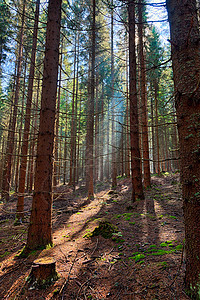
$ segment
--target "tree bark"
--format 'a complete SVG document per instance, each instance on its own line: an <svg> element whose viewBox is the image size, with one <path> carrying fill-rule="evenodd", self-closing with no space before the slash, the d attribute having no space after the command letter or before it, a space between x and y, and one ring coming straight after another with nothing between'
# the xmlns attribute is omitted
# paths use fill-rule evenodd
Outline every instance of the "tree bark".
<svg viewBox="0 0 200 300"><path fill-rule="evenodd" d="M65 132L64 147L64 158L63 173L63 182L64 186L66 184L67 176L67 171L66 173L67 165L67 139L68 123L68 99L66 99L66 106L65 121Z"/></svg>
<svg viewBox="0 0 200 300"><path fill-rule="evenodd" d="M130 112L129 93L129 82L128 65L128 50L126 50L126 175L129 179L130 177L130 125L129 116ZM125 43L128 44L128 41ZM128 49L128 46L127 47Z"/></svg>
<svg viewBox="0 0 200 300"><path fill-rule="evenodd" d="M52 220L51 222L53 193L52 186L53 160L54 127L55 123L56 103L57 81L58 74L59 54L60 33L61 15L61 0L49 0L46 36L46 41L42 90L41 101L40 122L38 139L37 152L35 176L35 188L33 198L32 209L26 247L25 248L25 252L33 249L37 249L40 247L44 247L49 244L52 245Z"/></svg>
<svg viewBox="0 0 200 300"><path fill-rule="evenodd" d="M7 202L9 199L9 195L10 185L11 175L12 159L14 147L14 140L15 132L17 117L17 107L19 98L20 86L20 80L22 68L23 48L24 33L25 13L26 4L26 0L23 0L23 8L21 24L20 39L19 43L18 58L17 74L15 90L14 102L13 117L11 121L11 126L9 132L8 131L7 149L6 153L7 153L5 161L4 172L3 176L2 193L2 199L6 200Z"/></svg>
<svg viewBox="0 0 200 300"><path fill-rule="evenodd" d="M157 82L154 82L154 88L155 104L155 125L156 139L156 143L157 149L156 147L157 152L156 150L157 156L157 171L159 176L160 174L160 151L159 140L159 136L158 119L158 86Z"/></svg>
<svg viewBox="0 0 200 300"><path fill-rule="evenodd" d="M114 107L115 103L114 98L114 31L113 8L113 0L111 4L112 5L111 12L111 96L112 114L112 188L115 188L117 185L117 177L116 158L116 146L115 123L115 111Z"/></svg>
<svg viewBox="0 0 200 300"><path fill-rule="evenodd" d="M15 190L16 194L18 192L19 182L19 176L20 160L21 146L23 141L22 140L22 130L23 126L24 112L24 104L25 96L26 84L26 80L27 62L27 55L26 57L24 70L24 74L23 91L22 101L21 106L22 104L21 113L19 129L18 140L17 157L16 167L15 174Z"/></svg>
<svg viewBox="0 0 200 300"><path fill-rule="evenodd" d="M166 0L170 25L173 74L175 89L175 101L177 116L178 134L179 132L181 178L182 188L185 231L186 267L185 285L188 294L194 299L200 299L200 228L199 224L200 208L200 135L199 136L200 128L200 62L199 39L199 26L197 12L197 4L196 0L186 0L181 2L176 0Z"/></svg>
<svg viewBox="0 0 200 300"><path fill-rule="evenodd" d="M132 183L132 202L136 201L138 199L144 199L144 196L142 184L142 179L140 165L140 157L139 142L138 117L137 98L136 75L136 63L135 40L135 0L129 0L128 5L128 9L129 31L129 88L130 110L130 128L131 150L131 161Z"/></svg>
<svg viewBox="0 0 200 300"><path fill-rule="evenodd" d="M54 165L54 172L53 183L55 187L59 182L60 178L59 177L59 169L60 159L58 162L59 139L61 139L61 137L59 137L59 125L60 107L61 88L62 72L62 44L61 46L60 60L59 79L59 83L57 97L57 107L56 112L55 131L55 137L54 156L54 160L55 158Z"/></svg>
<svg viewBox="0 0 200 300"><path fill-rule="evenodd" d="M72 112L71 127L71 131L70 150L70 170L69 181L69 185L72 185L73 183L73 178L74 164L75 156L74 158L75 142L75 93L76 75L76 65L77 57L76 59L77 53L77 49L76 51L77 45L77 37L75 33L75 37L74 56L74 64L73 81L72 100Z"/></svg>
<svg viewBox="0 0 200 300"><path fill-rule="evenodd" d="M104 122L103 124L104 116L104 84L102 81L102 91L101 102L101 106L100 123L100 179L101 183L103 181L104 173L104 168L103 164L104 160L103 158L104 150Z"/></svg>
<svg viewBox="0 0 200 300"><path fill-rule="evenodd" d="M145 60L144 56L143 37L143 8L144 2L143 0L139 0L138 5L138 18L139 24L138 23L139 42L139 50L140 72L140 78L141 84L140 82L141 94L141 108L142 136L142 141L143 157L144 179L144 187L146 188L151 185L150 171L149 156L149 150L148 129L147 108L147 101L146 80Z"/></svg>
<svg viewBox="0 0 200 300"><path fill-rule="evenodd" d="M92 24L91 29L92 27L91 46L91 74L89 92L87 117L87 121L86 152L86 158L87 158L86 162L87 166L86 173L86 178L88 194L88 199L90 199L94 198L94 182L93 184L94 176L94 172L93 168L94 168L93 154L94 148L93 150L94 144L94 107L95 85L95 45L96 35L95 30L96 26L95 22L96 16L96 0L92 0Z"/></svg>
<svg viewBox="0 0 200 300"><path fill-rule="evenodd" d="M24 211L24 196L25 188L26 174L27 162L27 158L29 139L30 126L31 118L31 110L33 91L33 86L35 70L36 49L37 45L38 24L39 18L39 10L40 0L37 0L36 4L35 17L34 25L33 38L32 50L31 57L31 63L29 73L29 77L28 88L26 105L25 120L23 138L22 146L21 151L21 159L19 175L19 187L18 191L17 212L17 219L21 218L22 220L24 216L23 209Z"/></svg>
<svg viewBox="0 0 200 300"><path fill-rule="evenodd" d="M151 128L152 144L152 148L153 164L153 173L156 173L156 153L155 150L156 152L155 148L156 150L155 143L155 134L154 123L155 125L154 118L154 112L153 101L151 97Z"/></svg>

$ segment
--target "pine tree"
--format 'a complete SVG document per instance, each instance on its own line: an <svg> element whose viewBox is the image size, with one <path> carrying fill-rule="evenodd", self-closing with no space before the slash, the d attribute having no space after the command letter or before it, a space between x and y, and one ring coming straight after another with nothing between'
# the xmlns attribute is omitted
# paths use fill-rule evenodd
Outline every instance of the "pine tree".
<svg viewBox="0 0 200 300"><path fill-rule="evenodd" d="M130 127L131 149L131 161L132 183L132 201L136 201L136 199L144 199L144 195L143 191L142 182L141 172L140 157L139 143L138 112L137 88L136 75L136 62L135 39L135 0L129 0L128 5L128 9L129 31L129 88L130 110Z"/></svg>
<svg viewBox="0 0 200 300"><path fill-rule="evenodd" d="M194 299L200 299L200 262L199 258L200 252L200 232L199 227L200 205L200 186L199 182L200 176L200 162L199 158L200 152L200 112L200 90L199 85L200 71L199 34L199 25L197 13L197 0L186 0L180 5L179 1L171 0L166 0L170 26L173 73L175 92L175 101L177 116L178 128L180 143L181 177L183 199L183 203L185 230L186 267L185 285L187 293Z"/></svg>
<svg viewBox="0 0 200 300"><path fill-rule="evenodd" d="M57 82L58 73L59 55L60 32L61 20L61 0L50 0L48 8L48 16L46 34L45 59L44 63L43 80L41 102L40 122L38 139L35 178L35 185L30 222L28 232L27 243L25 248L25 252L52 244L52 222L51 220L53 195L52 190L53 160L54 127L55 122L56 104Z"/></svg>

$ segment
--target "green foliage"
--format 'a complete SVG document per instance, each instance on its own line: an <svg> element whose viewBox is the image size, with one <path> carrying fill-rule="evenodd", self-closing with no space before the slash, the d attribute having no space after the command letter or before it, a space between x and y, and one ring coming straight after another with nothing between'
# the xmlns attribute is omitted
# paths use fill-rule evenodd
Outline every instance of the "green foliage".
<svg viewBox="0 0 200 300"><path fill-rule="evenodd" d="M129 257L129 259L133 259L136 261L134 262L138 262L142 259L146 257L145 256L144 254L138 254L136 255L135 255L131 257Z"/></svg>
<svg viewBox="0 0 200 300"><path fill-rule="evenodd" d="M135 222L129 222L130 225L135 225Z"/></svg>
<svg viewBox="0 0 200 300"><path fill-rule="evenodd" d="M118 232L118 228L114 225L107 221L101 221L99 224L99 226L95 228L93 232L91 234L91 238L92 236L96 236L100 235L107 239L108 238L112 238L114 234ZM121 234L120 236L122 236Z"/></svg>
<svg viewBox="0 0 200 300"><path fill-rule="evenodd" d="M164 242L159 245L162 247L167 247L169 245L165 242Z"/></svg>

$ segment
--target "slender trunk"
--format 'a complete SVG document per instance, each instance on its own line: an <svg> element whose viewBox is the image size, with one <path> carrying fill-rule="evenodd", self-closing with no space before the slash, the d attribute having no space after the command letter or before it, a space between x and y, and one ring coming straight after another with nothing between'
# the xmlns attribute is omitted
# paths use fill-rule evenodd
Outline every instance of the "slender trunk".
<svg viewBox="0 0 200 300"><path fill-rule="evenodd" d="M65 186L66 182L67 178L66 179L67 175L66 173L67 165L67 139L68 123L68 101L66 98L66 107L65 122L65 132L64 147L64 158L63 173L63 183Z"/></svg>
<svg viewBox="0 0 200 300"><path fill-rule="evenodd" d="M34 180L34 176L35 162L35 158L37 150L36 139L37 141L38 123L38 115L39 107L38 105L39 101L40 83L40 75L38 79L38 80L36 100L34 114L33 128L32 141L32 145L30 148L30 160L31 158L30 165L30 170L29 185L27 182L27 188L29 192L31 192L33 188Z"/></svg>
<svg viewBox="0 0 200 300"><path fill-rule="evenodd" d="M23 139L21 153L20 173L19 178L19 184L17 208L17 218L23 218L24 216L23 209L24 211L24 197L25 185L26 175L27 161L28 145L31 117L31 106L32 104L33 86L35 70L35 60L36 56L37 38L38 29L39 13L39 8L40 2L41 1L37 0L36 4L35 19L33 35L33 40L31 58L31 62L29 74L28 90L27 95L26 109L25 116L25 121Z"/></svg>
<svg viewBox="0 0 200 300"><path fill-rule="evenodd" d="M103 109L104 111L104 84L102 81L102 92L101 103L101 107L100 124L100 142L101 140L100 145L100 179L101 183L103 181L104 171L103 163L104 159L103 161L104 147L104 123L103 125L104 114Z"/></svg>
<svg viewBox="0 0 200 300"><path fill-rule="evenodd" d="M76 51L77 53L76 47L77 49L77 37L75 34L75 40L74 57L74 66L73 83L72 100L72 111L71 128L71 133L70 150L70 170L69 185L72 185L73 183L73 178L74 162L74 158L75 140L75 123L74 125L75 119L75 93L76 75L76 63L77 57L76 59L77 54Z"/></svg>
<svg viewBox="0 0 200 300"><path fill-rule="evenodd" d="M126 175L129 179L130 175L130 130L129 113L129 81L128 64L128 49L126 52Z"/></svg>
<svg viewBox="0 0 200 300"><path fill-rule="evenodd" d="M110 148L110 144L109 146L110 140L110 111L109 102L108 105L107 120L107 142L106 140L107 146L107 151L106 166L106 176L108 180L110 177L110 152L109 154Z"/></svg>
<svg viewBox="0 0 200 300"><path fill-rule="evenodd" d="M138 120L137 96L136 73L136 64L135 41L135 0L129 0L128 7L129 31L129 90L130 96L129 94L130 104L130 127L131 149L131 162L132 184L132 199L133 203L137 199L144 199L144 196L142 184L142 179L140 165L140 156L139 143Z"/></svg>
<svg viewBox="0 0 200 300"><path fill-rule="evenodd" d="M59 185L59 176L58 172L60 161L58 161L58 154L59 146L58 148L59 143L59 139L61 139L61 137L59 137L59 119L60 113L59 115L60 109L60 103L61 89L62 71L62 44L61 47L61 51L60 56L61 54L60 60L59 77L59 81L57 97L57 105L56 114L55 131L55 138L54 155L55 160L54 165L54 173L53 182L55 187L58 183Z"/></svg>
<svg viewBox="0 0 200 300"><path fill-rule="evenodd" d="M165 148L166 157L167 159L171 158L169 156L169 138L168 131L169 133L168 127L164 126L164 132ZM166 163L166 167L167 171L171 171L171 167L170 165L171 161L169 159Z"/></svg>
<svg viewBox="0 0 200 300"><path fill-rule="evenodd" d="M152 142L152 148L153 164L153 173L156 173L156 153L155 150L156 152L155 148L156 150L155 143L155 135L154 120L154 112L153 101L151 97L151 126Z"/></svg>
<svg viewBox="0 0 200 300"><path fill-rule="evenodd" d="M19 176L19 166L21 149L22 141L21 136L22 138L22 130L24 115L24 100L25 96L26 78L27 60L27 56L26 59L24 73L23 91L22 102L21 114L20 123L19 131L18 140L19 138L17 153L16 171L15 172L15 190L16 194L18 192Z"/></svg>
<svg viewBox="0 0 200 300"><path fill-rule="evenodd" d="M159 140L159 136L158 119L158 85L156 81L154 84L155 106L155 126L156 136L157 156L157 167L158 175L160 175L160 151Z"/></svg>
<svg viewBox="0 0 200 300"><path fill-rule="evenodd" d="M138 5L138 14L139 20L138 18L139 23L138 27L139 35L139 50L140 70L140 74L141 96L141 110L142 116L141 114L142 130L142 141L143 157L144 179L144 187L146 188L151 185L150 171L149 156L149 148L148 133L148 129L147 108L147 101L146 80L145 60L144 56L143 35L143 12L144 2L143 0L139 0Z"/></svg>
<svg viewBox="0 0 200 300"><path fill-rule="evenodd" d="M96 0L92 0L92 27L91 48L91 68L90 89L90 93L88 106L87 127L86 151L87 163L87 172L86 177L88 193L88 199L92 199L94 196L93 171L93 165L94 167L93 157L94 135L94 99L95 93L94 95L95 89L95 45L96 35L95 30L96 26L95 22L96 10Z"/></svg>
<svg viewBox="0 0 200 300"><path fill-rule="evenodd" d="M59 125L60 130L59 145L58 150L59 148L58 159L58 177L57 175L58 180L58 184L60 184L62 173L62 160L63 162L62 155L62 145L63 135L63 131L62 122L60 126Z"/></svg>
<svg viewBox="0 0 200 300"><path fill-rule="evenodd" d="M96 79L96 97L95 114L95 165L95 175L94 180L97 181L99 176L99 104L98 99L99 83L98 72L97 70Z"/></svg>
<svg viewBox="0 0 200 300"><path fill-rule="evenodd" d="M34 249L48 245L52 245L52 222L51 218L52 210L53 192L52 185L53 163L53 154L54 132L56 105L57 81L58 74L59 54L60 31L61 17L61 0L49 0L46 36L46 41L44 65L42 90L41 101L40 122L38 139L37 152L35 176L35 189L33 197L32 209L31 214L26 247L25 252Z"/></svg>
<svg viewBox="0 0 200 300"><path fill-rule="evenodd" d="M122 128L122 134L121 141L122 139L121 146L121 175L124 176L124 129L123 124L121 128Z"/></svg>
<svg viewBox="0 0 200 300"><path fill-rule="evenodd" d="M80 172L79 167L80 161L79 163L80 159L80 138L81 122L81 94L80 97L80 101L79 116L78 125L79 123L78 133L77 148L77 158L76 163L77 161L76 166L76 182L78 185L79 179L79 174Z"/></svg>
<svg viewBox="0 0 200 300"><path fill-rule="evenodd" d="M2 199L9 200L9 194L11 175L12 160L14 145L14 140L15 132L17 117L17 107L19 98L20 86L20 81L22 66L23 51L24 29L25 10L26 6L26 0L23 0L23 8L21 25L20 38L18 55L18 59L17 74L15 90L14 103L13 116L11 122L11 130L9 130L8 135L7 151L5 152L7 153L5 161L4 172L2 190Z"/></svg>
<svg viewBox="0 0 200 300"><path fill-rule="evenodd" d="M112 0L111 19L111 92L112 116L112 186L113 188L117 186L117 178L116 159L116 146L115 127L115 115L114 102L115 104L114 97L114 40L113 15L113 2Z"/></svg>
<svg viewBox="0 0 200 300"><path fill-rule="evenodd" d="M5 142L4 142L5 140L4 135L1 139L1 149L0 164L0 188L1 188L3 176L3 170L4 160Z"/></svg>
<svg viewBox="0 0 200 300"><path fill-rule="evenodd" d="M76 78L76 85L75 98L75 102L74 119L74 157L73 174L73 186L75 190L76 179L77 167L77 119L78 105L78 101L79 83L79 35L78 33L77 40L77 61Z"/></svg>
<svg viewBox="0 0 200 300"><path fill-rule="evenodd" d="M200 90L199 86L200 70L199 33L199 24L197 14L197 0L186 0L181 3L174 0L166 0L170 26L173 74L175 89L175 101L177 116L177 122L179 135L180 151L181 182L182 186L185 233L186 267L186 271L185 282L186 290L192 299L200 299L200 228L199 224L200 208L200 158L200 121Z"/></svg>

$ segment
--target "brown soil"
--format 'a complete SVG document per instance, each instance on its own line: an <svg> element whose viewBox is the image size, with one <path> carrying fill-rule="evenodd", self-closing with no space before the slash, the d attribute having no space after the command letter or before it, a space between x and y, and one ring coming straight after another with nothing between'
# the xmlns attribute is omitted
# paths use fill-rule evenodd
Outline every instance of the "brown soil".
<svg viewBox="0 0 200 300"><path fill-rule="evenodd" d="M32 299L36 300L45 299L66 299L70 300L87 299L133 299L137 300L144 299L175 299L180 300L189 299L184 292L184 247L182 248L184 237L184 229L179 178L178 174L152 178L152 188L145 191L146 200L132 204L130 200L131 192L131 184L129 179L122 179L118 181L118 185L116 191L109 191L109 183L99 183L96 188L97 192L94 200L89 203L84 195L84 188L80 187L74 193L66 186L57 187L53 208L53 227L54 247L40 251L33 251L29 257L24 259L17 257L25 243L28 223L14 226L16 200L14 196L9 203L0 205L0 289L0 299ZM47 257L55 258L59 279L43 289L39 289L27 282L27 278L30 272L32 263L36 258ZM105 239L101 236L88 237L103 219L118 227L112 238ZM31 197L26 197L26 208L27 221L30 214Z"/></svg>

